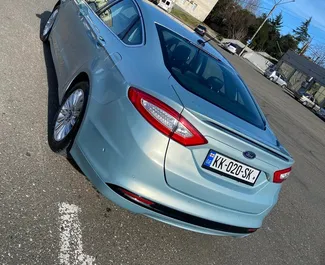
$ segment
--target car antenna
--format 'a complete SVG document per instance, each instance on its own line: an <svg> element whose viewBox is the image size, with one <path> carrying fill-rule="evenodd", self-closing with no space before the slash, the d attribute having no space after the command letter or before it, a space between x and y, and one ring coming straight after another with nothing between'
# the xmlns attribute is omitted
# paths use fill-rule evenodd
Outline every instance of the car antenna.
<svg viewBox="0 0 325 265"><path fill-rule="evenodd" d="M204 41L201 39L200 39L197 41L199 45L201 45L203 48L205 45L205 44L211 41L216 39L218 37L216 36L214 37L209 39L205 41Z"/></svg>

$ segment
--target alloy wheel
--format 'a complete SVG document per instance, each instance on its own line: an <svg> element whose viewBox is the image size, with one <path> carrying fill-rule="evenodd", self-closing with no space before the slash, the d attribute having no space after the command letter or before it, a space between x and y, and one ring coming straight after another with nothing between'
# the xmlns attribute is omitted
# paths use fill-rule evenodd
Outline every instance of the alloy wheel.
<svg viewBox="0 0 325 265"><path fill-rule="evenodd" d="M55 123L54 132L54 140L58 142L59 142L65 139L68 134L69 134L76 123L78 119L83 108L85 102L85 98L84 91L81 89L77 89L67 98L65 102L62 106L59 113Z"/></svg>

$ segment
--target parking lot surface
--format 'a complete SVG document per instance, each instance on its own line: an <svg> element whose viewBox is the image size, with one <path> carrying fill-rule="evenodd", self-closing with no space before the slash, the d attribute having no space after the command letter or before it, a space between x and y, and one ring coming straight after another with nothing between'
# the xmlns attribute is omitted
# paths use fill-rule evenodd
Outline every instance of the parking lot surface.
<svg viewBox="0 0 325 265"><path fill-rule="evenodd" d="M279 203L265 222L263 228L251 236L243 239L235 239L209 236L181 230L129 212L118 207L97 193L83 175L67 160L52 153L47 143L48 121L53 115L57 103L55 74L48 47L39 42L40 23L48 17L56 1L52 0L38 0L22 1L0 0L0 7L0 118L0 264L16 265L21 264L135 264L143 265L208 264L234 265L239 264L318 264L325 265L325 192L325 123L252 68L240 58L221 51L230 61L248 84L280 140L293 156L296 162L290 179L284 184Z"/></svg>

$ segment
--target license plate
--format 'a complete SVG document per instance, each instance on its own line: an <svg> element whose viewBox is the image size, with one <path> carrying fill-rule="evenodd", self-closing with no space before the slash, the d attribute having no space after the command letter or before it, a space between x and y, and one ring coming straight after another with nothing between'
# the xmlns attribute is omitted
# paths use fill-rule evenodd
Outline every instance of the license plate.
<svg viewBox="0 0 325 265"><path fill-rule="evenodd" d="M210 150L202 166L204 168L217 173L236 180L247 184L253 186L255 183L261 171L251 167L229 158L214 151Z"/></svg>

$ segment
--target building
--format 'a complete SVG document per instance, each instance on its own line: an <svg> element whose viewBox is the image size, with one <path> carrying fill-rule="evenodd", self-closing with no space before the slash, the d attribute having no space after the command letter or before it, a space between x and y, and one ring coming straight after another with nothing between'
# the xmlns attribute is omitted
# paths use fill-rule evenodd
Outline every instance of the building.
<svg viewBox="0 0 325 265"><path fill-rule="evenodd" d="M303 56L299 55L293 51L288 51L279 61L275 68L286 78L288 85L288 91L289 93L298 97L304 93L307 93L313 95L316 101L317 105L323 108L325 107L325 68L322 67L309 60Z"/></svg>
<svg viewBox="0 0 325 265"><path fill-rule="evenodd" d="M204 21L218 1L219 0L175 0L176 4L182 9L197 19L201 21Z"/></svg>

